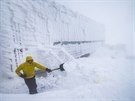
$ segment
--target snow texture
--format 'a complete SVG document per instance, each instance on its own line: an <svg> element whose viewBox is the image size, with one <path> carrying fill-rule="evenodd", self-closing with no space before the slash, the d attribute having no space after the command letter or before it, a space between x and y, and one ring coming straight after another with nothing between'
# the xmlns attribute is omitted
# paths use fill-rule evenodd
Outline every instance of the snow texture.
<svg viewBox="0 0 135 101"><path fill-rule="evenodd" d="M52 0L0 0L0 65L1 63L0 72L0 101L41 101L107 101L134 101L135 99L133 95L135 90L135 86L134 69L133 70L134 62L133 64L134 59L125 56L125 50L123 46L111 47L113 46L106 46L96 49L103 44L104 40L104 26L94 21L76 13L65 7L56 3ZM36 75L36 79L38 87L37 89L39 93L34 95L29 95L28 90L22 78L18 77L14 72L16 68L20 63L24 62L27 55L33 55L34 60L46 66L51 69L59 67L60 63L65 63L64 66L65 72L56 71L49 73L42 73ZM90 57L84 58L79 58L85 56L88 52Z"/></svg>
<svg viewBox="0 0 135 101"><path fill-rule="evenodd" d="M120 54L125 52L124 51L114 48L113 49L109 47L106 46L101 48L94 53L92 55L90 58L85 58L75 59L71 61L64 64L65 72L62 72L58 71L47 74L47 77L36 77L37 82L38 86L38 91L39 93L35 95L30 95L28 94L28 90L24 82L21 78L17 77L9 81L2 82L0 86L1 86L1 90L0 99L2 101L18 101L18 99L21 101L27 101L31 100L36 101L45 101L43 100L50 101L133 101L135 100L134 96L135 84L132 73L133 66L132 68L131 62L135 60L124 57L126 56ZM7 94L1 94L3 93L9 93ZM101 57L96 57L99 56Z"/></svg>
<svg viewBox="0 0 135 101"><path fill-rule="evenodd" d="M14 72L16 68L21 63L25 61L25 57L28 55L32 55L35 61L36 61L45 65L49 68L59 67L57 66L62 62L68 61L72 57L78 58L82 55L89 53L92 53L97 47L102 45L104 41L104 26L101 24L97 22L85 17L70 10L63 6L56 3L52 0L0 0L0 62L1 66L0 73L0 79L11 79L14 74ZM9 73L12 72L12 75ZM60 61L58 62L55 61Z"/></svg>

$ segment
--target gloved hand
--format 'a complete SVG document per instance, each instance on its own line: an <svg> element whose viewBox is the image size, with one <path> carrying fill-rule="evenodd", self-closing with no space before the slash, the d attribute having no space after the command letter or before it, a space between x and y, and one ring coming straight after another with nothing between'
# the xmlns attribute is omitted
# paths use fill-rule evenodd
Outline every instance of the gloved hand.
<svg viewBox="0 0 135 101"><path fill-rule="evenodd" d="M49 73L53 71L52 70L47 68L46 67L46 71Z"/></svg>
<svg viewBox="0 0 135 101"><path fill-rule="evenodd" d="M20 77L25 78L27 76L23 74L22 73Z"/></svg>

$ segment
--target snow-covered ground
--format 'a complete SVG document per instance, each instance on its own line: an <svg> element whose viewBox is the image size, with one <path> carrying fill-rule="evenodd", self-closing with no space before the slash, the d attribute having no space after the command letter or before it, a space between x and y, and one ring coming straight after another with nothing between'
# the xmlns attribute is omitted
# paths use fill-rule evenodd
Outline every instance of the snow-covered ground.
<svg viewBox="0 0 135 101"><path fill-rule="evenodd" d="M89 57L87 58L82 58L66 62L64 66L66 72L62 72L58 71L50 73L45 77L40 76L36 78L38 86L38 91L39 93L35 95L30 95L28 94L28 90L22 79L16 76L13 80L12 77L10 80L6 81L2 81L0 84L0 93L1 91L0 97L0 101L135 101L135 99L133 95L135 90L135 81L133 68L132 68L134 64L133 63L134 59L130 59L125 57L125 53L123 50L117 49L110 47L109 48L103 47L98 50Z"/></svg>

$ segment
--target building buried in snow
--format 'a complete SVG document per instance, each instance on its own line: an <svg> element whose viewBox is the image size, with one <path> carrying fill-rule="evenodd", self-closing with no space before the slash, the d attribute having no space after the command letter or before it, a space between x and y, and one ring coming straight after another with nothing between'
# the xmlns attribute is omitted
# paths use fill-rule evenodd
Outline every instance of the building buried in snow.
<svg viewBox="0 0 135 101"><path fill-rule="evenodd" d="M75 57L79 57L85 54L88 54L92 52L99 46L104 42L104 26L101 24L88 18L78 14L63 6L56 3L52 1L46 0L0 0L0 62L5 69L5 67L9 70L13 71L19 63L21 63L23 58L30 53L33 55L36 55L29 50L32 49L36 49L40 46L45 47L51 46L62 47L66 49L69 53Z"/></svg>

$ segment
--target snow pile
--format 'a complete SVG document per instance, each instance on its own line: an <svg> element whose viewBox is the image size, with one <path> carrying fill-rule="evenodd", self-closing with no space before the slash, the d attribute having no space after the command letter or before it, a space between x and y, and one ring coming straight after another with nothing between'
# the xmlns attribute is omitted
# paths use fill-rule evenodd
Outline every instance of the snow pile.
<svg viewBox="0 0 135 101"><path fill-rule="evenodd" d="M106 56L104 53L104 57L101 57L97 58L96 54L101 55L98 51L89 58L82 58L70 61L69 61L64 64L65 72L56 71L51 73L46 76L48 77L37 77L38 90L39 94L35 95L29 95L25 93L28 93L27 87L24 85L24 81L20 78L16 77L15 79L11 80L10 79L10 84L9 86L9 81L4 83L2 89L1 87L1 92L3 88L3 90L3 91L8 90L8 92L13 93L11 94L0 94L2 101L18 101L18 97L21 100L26 100L26 101L30 100L37 101L45 101L43 100L50 101L90 101L88 100L97 101L134 101L134 100L133 96L135 87L132 81L133 79L131 72L132 74L131 60L127 59L123 57L123 59L121 56L119 57L112 58L112 53L109 57L109 53L113 50L104 47L103 49L106 50ZM14 93L24 93L22 94L13 94ZM104 51L100 50L102 54ZM116 52L121 53L121 51L117 52L119 51ZM11 85L13 86L14 84L14 89ZM4 89L7 88L9 89Z"/></svg>
<svg viewBox="0 0 135 101"><path fill-rule="evenodd" d="M37 48L33 48L25 54L28 55L32 55L34 60L34 61L38 62L43 65L44 65L48 68L52 69L57 68L59 68L59 65L66 62L73 61L74 59L71 55L66 52L63 48L53 47L47 46L49 47L44 48L41 46L39 46L37 50ZM5 77L1 79L2 83L0 85L0 89L1 87L0 92L3 93L20 93L20 91L25 92L26 94L27 90L27 88L25 87L26 89L25 89L20 86L25 85L23 81L22 82L20 77L19 80L20 78L20 84L18 84L18 79L16 78L18 78L15 72L15 69L14 72L10 72L9 70L8 75L5 76ZM44 86L44 84L47 84L47 89L54 86L52 85L55 84L56 80L60 78L56 76L54 79L54 75L58 74L57 73L53 74L51 73L48 80L49 80L49 82L47 81L46 83L45 78L46 74L47 76L46 72L42 71L43 70L39 71L39 69L36 69L37 73L37 77L39 77L36 79L40 79L39 84L40 85L41 85L39 89L42 89ZM15 80L17 82L18 86L15 86L14 84ZM22 62L25 62L25 58L24 58ZM8 82L11 82L9 86L8 83ZM15 90L11 90L11 88L13 89ZM4 68L3 70L5 70ZM2 74L4 74L3 72ZM51 82L53 83L50 83Z"/></svg>
<svg viewBox="0 0 135 101"><path fill-rule="evenodd" d="M65 48L68 52L74 56L78 56L79 55L84 54L89 51L94 50L96 45L100 46L101 42L102 44L104 40L104 26L101 24L97 22L87 18L72 11L63 6L58 4L52 0L0 0L0 54L0 62L2 71L13 72L18 65L23 62L25 57L27 53L31 53L33 57L33 55L38 49L39 44L45 48L48 46L60 46ZM1 77L6 74L5 72L0 72L0 77ZM63 43L66 42L69 44L67 45L60 44L56 45L56 43ZM34 56L38 61L40 59L38 55ZM6 80L6 78L11 77L7 74L7 76L4 76ZM86 45L86 42L90 42L88 43ZM82 44L79 43L82 42Z"/></svg>

